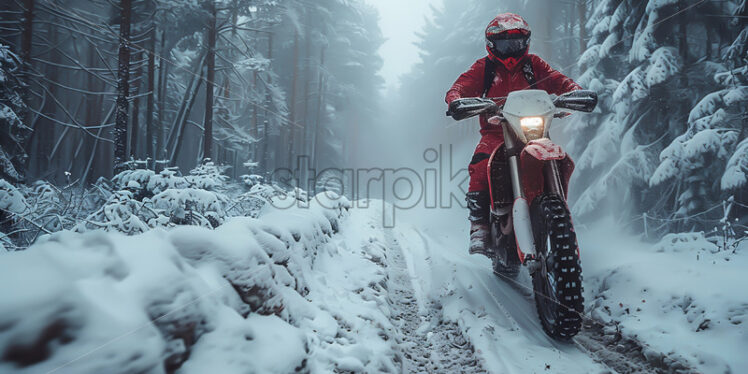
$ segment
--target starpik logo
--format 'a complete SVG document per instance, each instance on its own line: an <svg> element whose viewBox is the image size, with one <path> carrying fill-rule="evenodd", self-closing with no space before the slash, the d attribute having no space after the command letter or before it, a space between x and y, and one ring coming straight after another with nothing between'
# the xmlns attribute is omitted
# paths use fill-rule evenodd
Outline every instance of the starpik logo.
<svg viewBox="0 0 748 374"><path fill-rule="evenodd" d="M453 159L453 145L440 145L426 150L421 154L425 163L422 169L405 168L331 168L316 170L311 167L309 156L297 156L295 169L283 168L276 169L270 176L270 180L289 187L309 191L316 191L320 193L314 197L320 205L327 207L343 196L351 200L356 208L366 209L379 206L382 210L384 226L390 228L395 226L397 211L412 209L420 206L426 209L449 209L456 205L466 209L465 199L466 189L469 176L467 168L463 165L456 165ZM298 199L290 194L271 200L271 204L277 209L288 209L295 206L302 208L309 208L309 200Z"/></svg>

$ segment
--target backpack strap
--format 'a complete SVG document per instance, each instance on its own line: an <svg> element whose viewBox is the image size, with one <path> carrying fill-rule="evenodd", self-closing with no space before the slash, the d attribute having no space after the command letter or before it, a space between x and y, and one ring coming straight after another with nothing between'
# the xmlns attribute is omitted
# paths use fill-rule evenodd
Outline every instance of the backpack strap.
<svg viewBox="0 0 748 374"><path fill-rule="evenodd" d="M496 73L496 63L490 57L485 57L484 72L484 89L482 95L485 98L491 88L493 84Z"/></svg>
<svg viewBox="0 0 748 374"><path fill-rule="evenodd" d="M496 62L486 56L484 67L484 88L482 97L486 97L493 84L496 73ZM531 58L525 58L522 68L523 75L530 86L530 89L537 89L537 83L534 72Z"/></svg>
<svg viewBox="0 0 748 374"><path fill-rule="evenodd" d="M522 67L522 69L524 76L526 80L530 86L530 89L536 89L537 85L537 83L533 69L532 62L530 58L525 58L525 61Z"/></svg>

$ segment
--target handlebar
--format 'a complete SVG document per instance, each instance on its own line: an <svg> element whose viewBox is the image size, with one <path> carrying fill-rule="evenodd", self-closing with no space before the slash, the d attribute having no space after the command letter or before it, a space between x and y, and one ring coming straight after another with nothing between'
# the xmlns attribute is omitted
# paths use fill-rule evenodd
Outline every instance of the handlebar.
<svg viewBox="0 0 748 374"><path fill-rule="evenodd" d="M449 105L449 108L446 115L451 117L458 121L486 113L499 113L501 109L493 100L484 98L463 98L452 101Z"/></svg>
<svg viewBox="0 0 748 374"><path fill-rule="evenodd" d="M505 98L462 98L453 101L449 104L449 108L446 115L458 121L468 118L483 114L500 114L504 107L499 105L493 100ZM594 91L584 90L575 90L553 98L553 105L559 109L567 109L575 111L587 112L591 112L595 109L598 99L597 95Z"/></svg>

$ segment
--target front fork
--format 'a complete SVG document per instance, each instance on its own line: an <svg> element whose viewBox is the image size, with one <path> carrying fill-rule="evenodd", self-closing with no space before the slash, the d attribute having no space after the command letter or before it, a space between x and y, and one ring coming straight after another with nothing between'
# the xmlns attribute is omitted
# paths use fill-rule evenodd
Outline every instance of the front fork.
<svg viewBox="0 0 748 374"><path fill-rule="evenodd" d="M503 127L504 140L506 147L514 201L512 212L512 218L516 241L518 247L520 260L529 267L531 273L539 268L536 246L529 203L522 188L519 164L519 159L522 149L522 144L517 142L504 123ZM565 199L557 162L556 160L549 160L544 163L543 171L545 183L545 190Z"/></svg>

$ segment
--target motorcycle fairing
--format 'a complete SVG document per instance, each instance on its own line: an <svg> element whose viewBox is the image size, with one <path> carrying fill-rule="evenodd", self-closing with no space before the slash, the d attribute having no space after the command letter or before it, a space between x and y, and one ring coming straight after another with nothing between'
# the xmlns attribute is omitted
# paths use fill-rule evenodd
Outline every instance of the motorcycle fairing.
<svg viewBox="0 0 748 374"><path fill-rule="evenodd" d="M520 167L523 190L526 198L530 202L544 191L544 181L543 168L545 161L556 160L558 163L565 195L568 195L568 183L574 169L574 163L570 156L559 146L546 138L530 141L520 154ZM513 199L504 144L502 144L492 152L487 165L489 188L492 208L506 206L513 203Z"/></svg>

